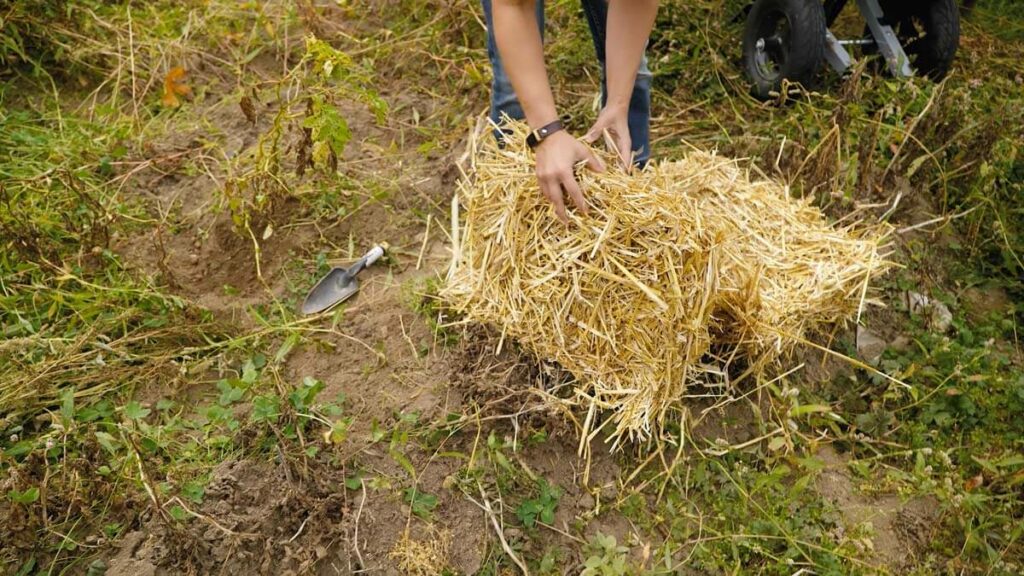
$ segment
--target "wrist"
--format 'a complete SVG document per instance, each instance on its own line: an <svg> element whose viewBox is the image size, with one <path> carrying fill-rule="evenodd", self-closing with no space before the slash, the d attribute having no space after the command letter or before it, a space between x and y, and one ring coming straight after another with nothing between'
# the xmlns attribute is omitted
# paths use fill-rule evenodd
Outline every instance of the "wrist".
<svg viewBox="0 0 1024 576"><path fill-rule="evenodd" d="M534 149L535 151L547 147L551 147L546 145L551 141L558 142L562 141L566 138L569 138L571 140L576 140L564 129L557 132L553 133L548 137L541 141Z"/></svg>
<svg viewBox="0 0 1024 576"><path fill-rule="evenodd" d="M615 114L623 114L628 113L630 96L624 97L609 97L604 107L604 112Z"/></svg>
<svg viewBox="0 0 1024 576"><path fill-rule="evenodd" d="M526 138L526 144L532 149L536 149L545 141L550 137L555 136L564 130L563 126L559 120L555 120L551 122L531 131Z"/></svg>

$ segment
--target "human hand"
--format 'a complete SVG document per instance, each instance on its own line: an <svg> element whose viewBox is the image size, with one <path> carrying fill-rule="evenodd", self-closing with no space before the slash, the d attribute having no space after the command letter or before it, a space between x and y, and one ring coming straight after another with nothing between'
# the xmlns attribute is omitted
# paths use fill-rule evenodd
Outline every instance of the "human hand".
<svg viewBox="0 0 1024 576"><path fill-rule="evenodd" d="M594 124L583 138L589 143L594 143L599 137L604 136L606 145L610 151L614 151L619 157L623 167L627 172L631 171L633 165L632 158L632 144L628 124L628 106L608 105L603 108Z"/></svg>
<svg viewBox="0 0 1024 576"><path fill-rule="evenodd" d="M574 174L574 167L578 162L585 161L588 169L598 172L604 172L605 166L586 145L578 141L565 131L557 131L546 138L536 147L536 172L541 192L553 204L557 216L564 223L568 223L563 192L568 193L576 207L584 214L588 213L586 202Z"/></svg>

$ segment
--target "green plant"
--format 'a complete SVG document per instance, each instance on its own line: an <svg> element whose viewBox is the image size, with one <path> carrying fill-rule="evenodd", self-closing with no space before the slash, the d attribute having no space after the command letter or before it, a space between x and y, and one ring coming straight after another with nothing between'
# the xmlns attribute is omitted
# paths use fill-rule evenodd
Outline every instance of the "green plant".
<svg viewBox="0 0 1024 576"><path fill-rule="evenodd" d="M283 165L285 150L294 150L296 175L301 176L310 168L320 169L337 180L338 162L351 136L349 124L340 106L343 101L354 100L364 103L380 124L387 118L388 105L373 88L370 73L344 52L311 35L306 38L304 56L275 86L275 98L281 101L269 130L262 134L252 154L240 158L235 175L223 188L224 200L237 230L256 240L257 235L269 237L273 229L268 219L274 207L292 193L292 183L285 177ZM242 109L252 119L256 119L252 96L244 95L239 98ZM303 137L296 143L285 143L286 134L297 123Z"/></svg>
<svg viewBox="0 0 1024 576"><path fill-rule="evenodd" d="M628 566L628 548L618 545L617 540L614 536L597 533L587 545L587 556L580 576L627 576L637 573Z"/></svg>
<svg viewBox="0 0 1024 576"><path fill-rule="evenodd" d="M542 478L537 483L538 497L523 501L516 510L516 515L526 528L534 528L538 520L546 524L552 524L554 520L554 514L562 493L561 489L556 485L552 485Z"/></svg>
<svg viewBox="0 0 1024 576"><path fill-rule="evenodd" d="M430 520L433 510L438 506L438 498L434 495L422 491L415 487L410 487L403 491L404 500L408 504L415 515L425 520Z"/></svg>

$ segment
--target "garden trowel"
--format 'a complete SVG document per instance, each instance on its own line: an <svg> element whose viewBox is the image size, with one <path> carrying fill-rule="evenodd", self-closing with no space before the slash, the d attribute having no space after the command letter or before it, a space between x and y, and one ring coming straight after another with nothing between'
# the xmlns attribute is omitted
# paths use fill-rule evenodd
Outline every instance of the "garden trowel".
<svg viewBox="0 0 1024 576"><path fill-rule="evenodd" d="M357 275L365 268L371 265L384 255L384 248L378 245L374 247L365 255L348 268L335 267L312 288L301 306L301 312L308 315L318 313L327 310L351 297L358 291L359 286Z"/></svg>

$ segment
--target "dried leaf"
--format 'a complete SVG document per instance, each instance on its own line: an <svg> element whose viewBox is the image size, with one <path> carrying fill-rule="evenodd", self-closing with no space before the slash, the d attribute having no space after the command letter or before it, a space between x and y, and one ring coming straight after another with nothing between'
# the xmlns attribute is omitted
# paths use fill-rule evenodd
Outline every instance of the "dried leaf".
<svg viewBox="0 0 1024 576"><path fill-rule="evenodd" d="M184 79L186 75L186 71L182 66L177 66L168 71L164 79L163 92L161 103L167 107L177 107L181 104L179 96L188 96L192 94L191 87L184 83Z"/></svg>
<svg viewBox="0 0 1024 576"><path fill-rule="evenodd" d="M256 110L252 98L246 95L241 98L239 105L243 113L248 121L253 124L256 124L257 120Z"/></svg>

